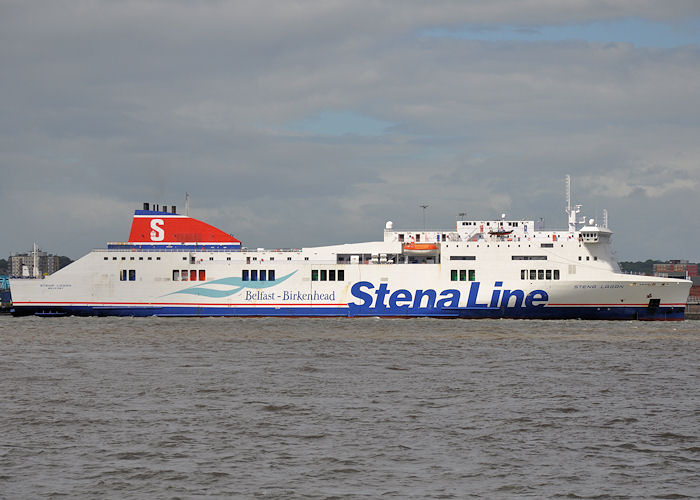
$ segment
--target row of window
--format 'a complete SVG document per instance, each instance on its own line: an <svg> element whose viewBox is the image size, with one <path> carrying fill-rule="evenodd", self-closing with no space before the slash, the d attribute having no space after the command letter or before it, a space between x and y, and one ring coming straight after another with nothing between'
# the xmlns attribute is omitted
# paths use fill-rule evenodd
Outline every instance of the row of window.
<svg viewBox="0 0 700 500"><path fill-rule="evenodd" d="M251 260L253 261L257 261L258 259L259 258L255 257L246 256L246 264L251 264ZM269 256L268 258L267 256L267 260L271 261L275 261L275 257L273 256ZM286 260L291 262L292 258L293 257L289 256L288 256ZM307 258L304 260L308 260L308 256ZM260 260L263 261L262 257ZM230 259L231 258L227 259L230 260Z"/></svg>
<svg viewBox="0 0 700 500"><path fill-rule="evenodd" d="M172 270L172 281L206 281L206 270L190 270L184 269L182 270Z"/></svg>
<svg viewBox="0 0 700 500"><path fill-rule="evenodd" d="M260 270L254 269L250 270L244 269L246 270L242 270L242 281L275 281L275 270Z"/></svg>
<svg viewBox="0 0 700 500"><path fill-rule="evenodd" d="M132 261L136 260L137 259L133 256L128 259ZM143 261L144 257L139 255L138 260ZM121 259L123 261L127 260L126 256L122 256ZM111 258L111 259L115 261L119 259L115 256ZM106 256L102 259L106 261L110 258ZM147 259L149 261L153 260L153 258L149 256ZM156 260L161 260L161 257L156 257Z"/></svg>
<svg viewBox="0 0 700 500"><path fill-rule="evenodd" d="M486 226L490 226L492 222L488 221L484 222L484 221L479 222L471 221L462 221L462 226L474 226L478 225L482 226L485 224ZM506 222L507 225L511 227L517 227L519 226L519 222ZM501 223L494 222L494 225L498 225L503 226L503 225L502 221Z"/></svg>
<svg viewBox="0 0 700 500"><path fill-rule="evenodd" d="M451 281L467 281L467 276L469 281L475 281L476 279L475 274L475 270L467 270L461 270L451 269Z"/></svg>
<svg viewBox="0 0 700 500"><path fill-rule="evenodd" d="M311 270L311 281L344 281L344 270L336 270L332 269L328 270L323 269L321 270Z"/></svg>
<svg viewBox="0 0 700 500"><path fill-rule="evenodd" d="M530 270L523 269L521 272L521 280L527 280L529 276L529 280L544 280L542 279L550 280L560 280L560 272L558 269L550 270L552 269L542 270L543 269L535 270Z"/></svg>
<svg viewBox="0 0 700 500"><path fill-rule="evenodd" d="M446 241L448 240L448 236L445 232L441 234L437 234L437 241ZM410 235L409 233L409 237L415 240L415 242L420 242L421 240L421 236L418 232L414 235ZM401 242L405 242L407 237L403 234L398 234L398 241ZM425 236L428 237L428 235Z"/></svg>

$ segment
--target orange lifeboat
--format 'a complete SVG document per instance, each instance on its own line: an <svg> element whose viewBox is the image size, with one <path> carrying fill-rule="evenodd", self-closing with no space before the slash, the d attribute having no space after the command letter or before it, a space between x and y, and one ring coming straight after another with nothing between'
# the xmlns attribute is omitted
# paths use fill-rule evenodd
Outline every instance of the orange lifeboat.
<svg viewBox="0 0 700 500"><path fill-rule="evenodd" d="M418 243L412 242L404 245L403 250L404 254L408 255L419 256L435 255L439 252L439 248L437 244L431 243Z"/></svg>

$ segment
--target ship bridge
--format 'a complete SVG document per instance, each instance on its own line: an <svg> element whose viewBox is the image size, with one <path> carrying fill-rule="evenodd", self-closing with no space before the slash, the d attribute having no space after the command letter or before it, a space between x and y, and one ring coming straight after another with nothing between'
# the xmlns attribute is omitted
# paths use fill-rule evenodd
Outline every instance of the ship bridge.
<svg viewBox="0 0 700 500"><path fill-rule="evenodd" d="M608 243L613 232L606 228L602 228L595 225L585 225L579 231L579 239L582 243L587 244Z"/></svg>

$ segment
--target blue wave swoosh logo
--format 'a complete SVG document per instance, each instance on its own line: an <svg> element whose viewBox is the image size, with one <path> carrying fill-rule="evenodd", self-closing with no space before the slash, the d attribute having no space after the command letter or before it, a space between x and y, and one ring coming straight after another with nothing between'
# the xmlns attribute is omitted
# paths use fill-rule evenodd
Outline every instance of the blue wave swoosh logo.
<svg viewBox="0 0 700 500"><path fill-rule="evenodd" d="M239 277L232 277L211 281L198 285L164 295L167 296L177 294L186 294L209 297L210 298L221 298L230 296L235 294L246 288L253 289L262 289L275 286L285 281L298 271L294 271L289 274L273 281L244 281ZM222 285L232 287L226 290L206 288L211 285Z"/></svg>

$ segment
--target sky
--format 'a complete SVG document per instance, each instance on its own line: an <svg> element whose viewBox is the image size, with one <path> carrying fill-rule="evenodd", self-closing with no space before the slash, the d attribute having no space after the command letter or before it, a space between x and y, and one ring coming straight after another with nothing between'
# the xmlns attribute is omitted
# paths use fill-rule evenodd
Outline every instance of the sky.
<svg viewBox="0 0 700 500"><path fill-rule="evenodd" d="M423 204L428 228L453 229L459 212L470 218L544 219L547 229L565 229L565 175L572 175L572 197L587 218L601 219L606 208L618 260L677 259L700 261L700 4L697 0L340 1L180 1L2 0L0 4L0 257L29 250L35 241L47 252L77 258L107 242L127 240L133 212L147 202L184 208L185 193L190 193L190 214L233 234L248 247L291 248L382 239L385 221L392 220L395 228L418 229L423 226Z"/></svg>

